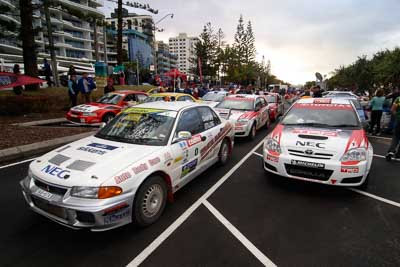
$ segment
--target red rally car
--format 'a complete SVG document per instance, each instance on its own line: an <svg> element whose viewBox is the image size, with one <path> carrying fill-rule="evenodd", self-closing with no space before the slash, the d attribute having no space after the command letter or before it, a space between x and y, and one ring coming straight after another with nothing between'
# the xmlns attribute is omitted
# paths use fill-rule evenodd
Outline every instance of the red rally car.
<svg viewBox="0 0 400 267"><path fill-rule="evenodd" d="M113 119L121 110L129 106L136 104L141 103L147 98L148 94L143 92L128 90L122 90L109 93L105 95L95 102L92 102L88 104L84 104L72 107L66 115L66 119L71 122L76 124L93 125L98 125L103 122L107 123Z"/></svg>
<svg viewBox="0 0 400 267"><path fill-rule="evenodd" d="M268 103L268 107L270 119L271 121L275 121L278 117L284 114L284 104L280 95L276 93L269 93L264 96L267 98Z"/></svg>

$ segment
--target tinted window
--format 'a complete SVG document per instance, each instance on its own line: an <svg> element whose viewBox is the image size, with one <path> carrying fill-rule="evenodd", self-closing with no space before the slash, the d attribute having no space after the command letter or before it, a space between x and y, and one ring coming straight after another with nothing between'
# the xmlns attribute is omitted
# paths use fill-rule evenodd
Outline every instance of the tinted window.
<svg viewBox="0 0 400 267"><path fill-rule="evenodd" d="M146 100L147 96L142 94L137 94L136 97L137 97L137 101L141 103L142 103Z"/></svg>
<svg viewBox="0 0 400 267"><path fill-rule="evenodd" d="M264 98L260 98L261 102L261 103L263 107L267 105L267 103L265 99Z"/></svg>
<svg viewBox="0 0 400 267"><path fill-rule="evenodd" d="M220 123L220 121L218 117L216 115L210 108L206 107L201 107L199 108L198 108L202 121L203 121L205 130L207 130L216 126Z"/></svg>
<svg viewBox="0 0 400 267"><path fill-rule="evenodd" d="M177 101L187 101L194 102L191 97L187 96L182 96L180 97L179 97Z"/></svg>
<svg viewBox="0 0 400 267"><path fill-rule="evenodd" d="M124 101L128 102L129 101L136 101L135 96L134 94L129 94L131 95L127 95L124 99Z"/></svg>
<svg viewBox="0 0 400 267"><path fill-rule="evenodd" d="M198 111L194 108L189 110L183 112L183 113L180 118L176 132L183 131L188 131L193 135L202 132L204 129L203 123L199 115Z"/></svg>

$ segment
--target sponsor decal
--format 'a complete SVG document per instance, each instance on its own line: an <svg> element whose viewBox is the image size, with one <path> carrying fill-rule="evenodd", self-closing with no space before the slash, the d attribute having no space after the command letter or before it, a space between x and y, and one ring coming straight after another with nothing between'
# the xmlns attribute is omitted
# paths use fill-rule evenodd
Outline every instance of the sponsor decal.
<svg viewBox="0 0 400 267"><path fill-rule="evenodd" d="M352 106L349 104L327 104L309 103L297 103L293 105L295 106L293 107L301 109L320 110L352 110Z"/></svg>
<svg viewBox="0 0 400 267"><path fill-rule="evenodd" d="M313 103L316 104L331 104L332 99L327 98L323 99L325 98L316 98L318 99L314 99Z"/></svg>
<svg viewBox="0 0 400 267"><path fill-rule="evenodd" d="M315 142L311 141L296 141L296 146L301 146L312 147L317 148L324 149L326 148L324 143Z"/></svg>
<svg viewBox="0 0 400 267"><path fill-rule="evenodd" d="M118 184L119 184L123 182L132 177L133 176L129 173L131 172L125 172L119 175L114 177L114 179L117 185Z"/></svg>
<svg viewBox="0 0 400 267"><path fill-rule="evenodd" d="M341 172L344 173L359 173L359 167L355 167L341 166Z"/></svg>
<svg viewBox="0 0 400 267"><path fill-rule="evenodd" d="M282 136L282 132L284 128L285 127L281 124L278 124L273 130L270 134L269 137L275 140L280 144L281 136ZM275 151L268 150L268 153L274 156L278 156L281 154Z"/></svg>
<svg viewBox="0 0 400 267"><path fill-rule="evenodd" d="M337 180L335 179L331 179L331 183L334 184L336 184Z"/></svg>
<svg viewBox="0 0 400 267"><path fill-rule="evenodd" d="M185 176L191 172L196 169L198 160L196 159L194 159L194 160L190 162L183 166L182 165L182 169L181 178Z"/></svg>
<svg viewBox="0 0 400 267"><path fill-rule="evenodd" d="M70 176L70 171L68 170L64 170L58 167L54 166L53 167L50 163L49 165L45 166L41 171L50 175L57 177L61 179L68 179Z"/></svg>
<svg viewBox="0 0 400 267"><path fill-rule="evenodd" d="M186 149L183 153L183 163L187 163L189 158L189 151L187 150Z"/></svg>
<svg viewBox="0 0 400 267"><path fill-rule="evenodd" d="M190 147L199 143L203 140L201 140L201 135L200 134L192 136L192 138L186 141L188 146Z"/></svg>
<svg viewBox="0 0 400 267"><path fill-rule="evenodd" d="M324 169L325 168L325 164L323 163L310 162L297 160L291 160L291 164L294 165L306 167L316 168L320 169Z"/></svg>
<svg viewBox="0 0 400 267"><path fill-rule="evenodd" d="M366 147L364 148L368 149L368 144L369 146L368 139L364 130L363 129L361 130L353 130L351 135L346 146L344 154L345 153L346 153L351 149L363 147ZM342 165L355 165L359 163L359 161L349 161L345 162L342 162Z"/></svg>
<svg viewBox="0 0 400 267"><path fill-rule="evenodd" d="M103 144L97 143L93 143L86 145L88 146L98 148L99 148L107 150L114 150L118 148L118 147L110 145Z"/></svg>
<svg viewBox="0 0 400 267"><path fill-rule="evenodd" d="M186 150L187 149L187 145L186 141L181 141L183 142L179 142L179 145L182 150Z"/></svg>
<svg viewBox="0 0 400 267"><path fill-rule="evenodd" d="M143 163L137 166L132 168L133 172L136 174L138 174L146 170L148 170L148 167L146 163Z"/></svg>
<svg viewBox="0 0 400 267"><path fill-rule="evenodd" d="M183 158L183 155L179 156L178 157L174 159L174 163L180 162Z"/></svg>
<svg viewBox="0 0 400 267"><path fill-rule="evenodd" d="M314 135L320 135L328 137L336 137L338 136L338 132L334 131L320 130L304 129L300 129L296 128L292 130L292 133L297 134Z"/></svg>
<svg viewBox="0 0 400 267"><path fill-rule="evenodd" d="M95 148L87 147L79 147L77 150L83 151L95 154L102 155L106 154L108 152L106 151L100 150Z"/></svg>
<svg viewBox="0 0 400 267"><path fill-rule="evenodd" d="M160 159L161 158L157 157L153 159L149 159L149 163L151 166L158 165L156 164L160 163Z"/></svg>
<svg viewBox="0 0 400 267"><path fill-rule="evenodd" d="M108 214L104 214L104 224L106 224L106 225L114 223L120 220L129 216L130 216L130 212L129 205L126 204L125 206L119 207L114 211L108 212Z"/></svg>
<svg viewBox="0 0 400 267"><path fill-rule="evenodd" d="M266 156L266 160L271 161L277 163L279 162L279 157L272 156L267 154Z"/></svg>
<svg viewBox="0 0 400 267"><path fill-rule="evenodd" d="M206 146L205 146L200 150L201 160L203 160L219 143L228 133L232 128L232 127L230 124L226 124L218 134L208 142Z"/></svg>
<svg viewBox="0 0 400 267"><path fill-rule="evenodd" d="M173 159L170 153L169 152L165 152L164 155L164 164L168 166L170 166L173 160Z"/></svg>

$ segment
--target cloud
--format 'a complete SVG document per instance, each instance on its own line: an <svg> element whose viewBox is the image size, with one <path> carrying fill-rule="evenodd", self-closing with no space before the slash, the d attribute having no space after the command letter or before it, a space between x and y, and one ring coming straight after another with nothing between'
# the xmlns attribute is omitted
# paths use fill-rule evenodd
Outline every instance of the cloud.
<svg viewBox="0 0 400 267"><path fill-rule="evenodd" d="M234 0L228 1L206 0L197 1L189 0L178 0L160 1L152 0L147 2L154 8L159 9L159 13L154 20L156 20L169 13L174 13L174 19L166 19L160 23L159 27L164 28L165 32L157 34L157 38L165 41L181 32L186 32L190 35L198 35L205 23L210 22L216 28L223 28L227 41L232 43L238 19L241 13L245 20L251 20L253 25L256 38L257 58L261 60L262 55L271 60L273 73L282 79L294 83L302 83L308 80L312 80L316 71L327 74L339 66L351 63L359 56L364 54L369 55L380 50L393 47L400 42L400 34L398 30L398 15L400 11L400 1L392 0L337 0L333 1L327 0L314 1L310 0L254 0L248 1ZM111 3L107 2L106 13L112 10ZM138 14L146 11L136 10Z"/></svg>

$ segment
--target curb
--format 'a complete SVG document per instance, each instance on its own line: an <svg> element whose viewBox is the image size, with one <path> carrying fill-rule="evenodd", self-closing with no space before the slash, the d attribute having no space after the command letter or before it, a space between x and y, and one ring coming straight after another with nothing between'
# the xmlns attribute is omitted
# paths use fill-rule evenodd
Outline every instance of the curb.
<svg viewBox="0 0 400 267"><path fill-rule="evenodd" d="M0 163L33 156L38 154L47 152L55 148L65 144L93 135L95 131L90 131L92 132L88 132L75 135L58 138L53 139L35 143L10 148L6 149L0 150Z"/></svg>
<svg viewBox="0 0 400 267"><path fill-rule="evenodd" d="M65 119L67 118L57 118L55 119L51 119L35 121L28 122L22 123L16 123L10 125L19 126L32 126L48 124L64 122L68 121Z"/></svg>

